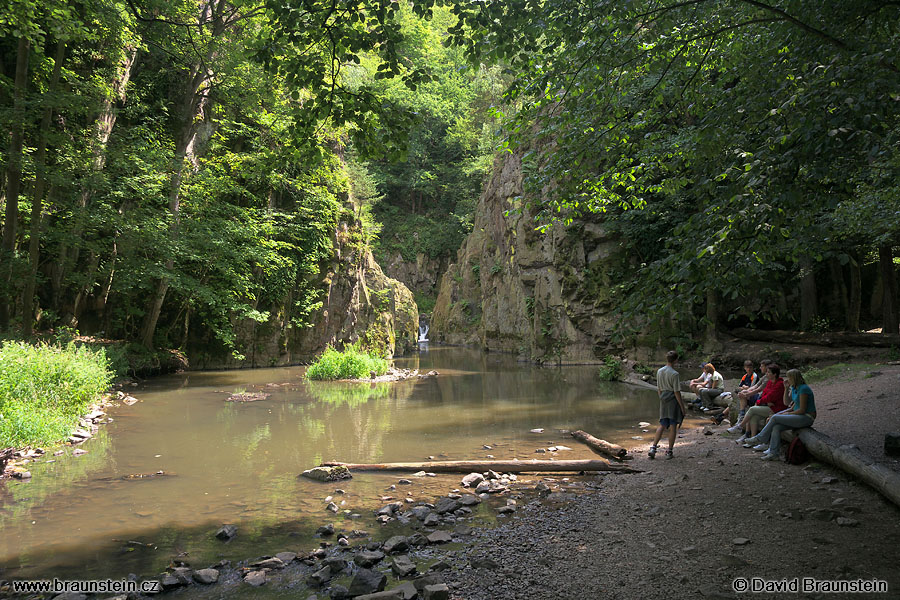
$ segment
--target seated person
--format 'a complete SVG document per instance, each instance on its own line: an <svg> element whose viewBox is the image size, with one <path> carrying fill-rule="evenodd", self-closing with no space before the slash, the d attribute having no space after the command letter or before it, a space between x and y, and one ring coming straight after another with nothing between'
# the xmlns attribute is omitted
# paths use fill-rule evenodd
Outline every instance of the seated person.
<svg viewBox="0 0 900 600"><path fill-rule="evenodd" d="M688 382L688 386L690 391L695 394L699 394L699 389L706 387L706 383L709 381L710 375L706 369L706 363L701 365L702 369L701 374L697 378L693 379Z"/></svg>
<svg viewBox="0 0 900 600"><path fill-rule="evenodd" d="M704 386L700 388L698 394L701 405L705 407L711 405L714 398L715 398L724 392L724 377L717 371L712 363L707 363L704 367L704 371L709 374L709 378Z"/></svg>
<svg viewBox="0 0 900 600"><path fill-rule="evenodd" d="M768 447L763 454L763 460L777 460L780 456L781 433L787 429L797 429L811 426L816 418L816 410L813 391L806 383L800 371L796 369L792 369L786 374L791 387L785 393L785 399L790 398L792 409L783 411L771 417L762 431L756 436L747 440L748 444L758 443L764 446L768 441Z"/></svg>
<svg viewBox="0 0 900 600"><path fill-rule="evenodd" d="M768 381L767 367L774 362L769 359L763 359L760 363L760 374L756 383L746 389L738 391L739 408L738 421L735 426L727 430L732 433L737 433L740 429L740 425L748 407L755 405L759 398Z"/></svg>
<svg viewBox="0 0 900 600"><path fill-rule="evenodd" d="M745 434L738 442L744 441L748 438L754 437L773 414L779 413L787 409L785 402L785 391L784 380L780 378L780 367L775 363L768 365L768 381L762 395L755 406L749 408L741 424ZM760 451L766 449L762 447Z"/></svg>

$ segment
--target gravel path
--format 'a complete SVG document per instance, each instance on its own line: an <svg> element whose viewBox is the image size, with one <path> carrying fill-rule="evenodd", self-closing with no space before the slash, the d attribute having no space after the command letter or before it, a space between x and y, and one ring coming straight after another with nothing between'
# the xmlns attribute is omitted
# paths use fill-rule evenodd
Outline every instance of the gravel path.
<svg viewBox="0 0 900 600"><path fill-rule="evenodd" d="M740 447L719 426L713 435L704 435L697 419L679 435L675 460L648 460L645 445L635 448L634 467L646 470L641 474L574 478L569 482L544 479L554 492L540 500L519 499L521 507L506 525L476 532L475 542L447 555L453 568L445 573L456 600L544 599L555 600L587 598L618 599L775 597L770 595L735 593L732 583L736 578L790 579L807 576L823 580L875 579L887 581L890 591L877 597L900 598L900 571L895 564L900 537L900 510L863 484L838 471L814 462L803 467L759 460L759 455ZM872 456L879 456L884 431L897 430L900 367L878 368L881 374L867 378L866 372L814 387L820 415L816 427L842 441L855 443ZM852 598L860 595L803 593L786 596L809 598Z"/></svg>

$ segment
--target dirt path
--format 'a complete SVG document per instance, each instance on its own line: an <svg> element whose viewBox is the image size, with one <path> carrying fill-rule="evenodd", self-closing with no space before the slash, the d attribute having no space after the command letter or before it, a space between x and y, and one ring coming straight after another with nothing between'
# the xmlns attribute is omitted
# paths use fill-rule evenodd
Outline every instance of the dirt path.
<svg viewBox="0 0 900 600"><path fill-rule="evenodd" d="M822 580L886 580L890 592L875 597L900 598L900 572L896 564L900 535L900 510L863 484L817 462L801 467L759 460L760 455L735 444L730 435L706 435L697 427L685 429L676 445L676 459L649 461L645 445L635 448L634 466L647 471L638 475L609 475L587 478L571 487L585 487L588 493L574 494L560 481L549 481L553 494L523 506L508 523L495 529L477 532L474 544L447 557L453 568L445 574L456 600L608 598L612 599L778 597L768 594L736 594L732 582L737 578L792 579L805 576ZM814 387L821 416L815 426L842 441L855 443L872 456L880 455L879 434L898 427L899 368L891 367L870 378L863 371L851 380L838 380ZM779 597L859 598L858 594L799 593Z"/></svg>

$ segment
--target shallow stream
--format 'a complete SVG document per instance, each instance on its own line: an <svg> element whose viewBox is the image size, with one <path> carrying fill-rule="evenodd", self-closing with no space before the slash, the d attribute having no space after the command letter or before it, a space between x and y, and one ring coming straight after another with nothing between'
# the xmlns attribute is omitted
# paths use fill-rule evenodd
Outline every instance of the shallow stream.
<svg viewBox="0 0 900 600"><path fill-rule="evenodd" d="M558 431L580 429L627 446L633 436L649 436L635 427L639 421L654 421L658 408L655 392L622 384L597 382L596 367L543 368L517 363L514 357L458 348L434 347L395 362L399 367L439 371L438 377L383 384L315 383L303 381L304 367L236 371L192 372L156 378L128 391L141 401L108 409L112 421L82 447L88 454L52 456L29 466L33 480L0 482L0 579L88 579L159 573L176 556L198 566L225 559L239 560L287 550L308 551L316 546L315 529L330 521L345 529L363 529L378 534L372 509L384 505L386 496L431 500L459 485L459 475L417 478L402 490L388 489L403 475L362 473L338 484L323 484L296 477L303 470L327 460L363 463L437 459L592 458L590 451ZM261 390L271 395L257 402L225 402L230 393ZM226 545L213 535L223 522L236 524L239 534ZM325 510L327 495L342 506L337 516ZM573 450L538 454L535 450L561 444ZM166 475L141 478L132 476L160 472ZM543 427L543 435L529 432Z"/></svg>

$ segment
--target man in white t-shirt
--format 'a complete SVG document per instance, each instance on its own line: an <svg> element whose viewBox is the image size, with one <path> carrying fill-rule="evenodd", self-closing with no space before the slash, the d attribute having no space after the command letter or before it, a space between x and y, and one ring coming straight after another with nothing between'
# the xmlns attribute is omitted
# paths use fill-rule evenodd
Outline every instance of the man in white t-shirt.
<svg viewBox="0 0 900 600"><path fill-rule="evenodd" d="M651 459L655 458L660 440L664 431L668 431L668 439L669 447L664 456L668 459L673 458L673 449L678 429L682 423L686 412L680 389L681 387L680 376L674 367L678 357L678 353L670 350L667 354L667 364L657 371L657 382L660 401L660 412L659 425L655 434L654 440L649 450L648 455Z"/></svg>

